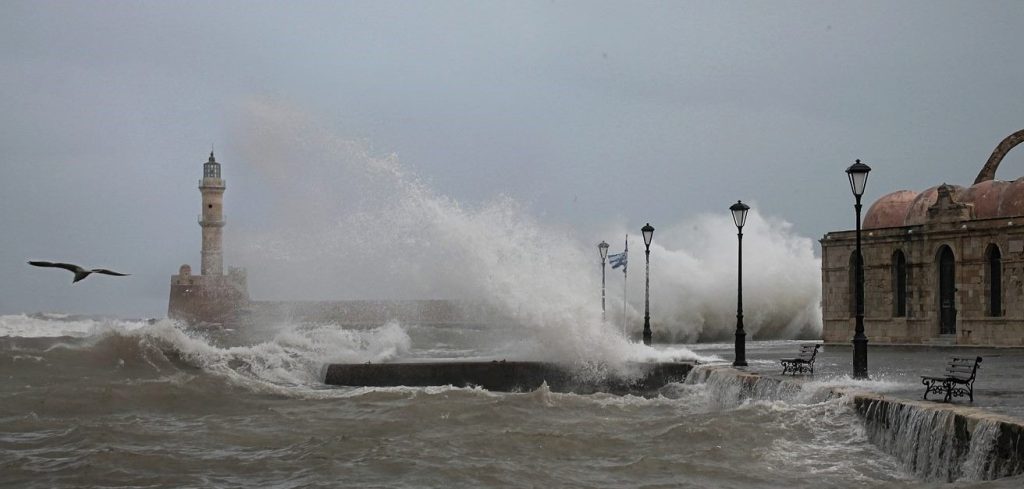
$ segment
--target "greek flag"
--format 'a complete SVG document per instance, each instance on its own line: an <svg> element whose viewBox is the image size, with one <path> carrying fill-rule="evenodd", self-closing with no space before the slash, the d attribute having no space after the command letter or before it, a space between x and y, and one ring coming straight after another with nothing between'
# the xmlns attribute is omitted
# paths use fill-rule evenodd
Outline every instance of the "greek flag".
<svg viewBox="0 0 1024 489"><path fill-rule="evenodd" d="M608 256L609 262L614 270L615 269L627 266L627 252L611 255Z"/></svg>

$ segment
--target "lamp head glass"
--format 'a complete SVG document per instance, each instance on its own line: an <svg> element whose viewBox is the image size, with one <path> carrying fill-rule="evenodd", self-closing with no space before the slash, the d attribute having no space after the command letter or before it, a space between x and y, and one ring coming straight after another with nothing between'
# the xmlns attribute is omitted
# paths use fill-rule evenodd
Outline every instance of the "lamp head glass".
<svg viewBox="0 0 1024 489"><path fill-rule="evenodd" d="M729 207L734 220L735 225L741 229L745 224L746 217L750 207L740 201L736 201L738 202Z"/></svg>
<svg viewBox="0 0 1024 489"><path fill-rule="evenodd" d="M868 165L864 164L858 159L855 163L846 169L849 179L852 191L855 197L859 197L863 195L866 185L867 178L871 169Z"/></svg>

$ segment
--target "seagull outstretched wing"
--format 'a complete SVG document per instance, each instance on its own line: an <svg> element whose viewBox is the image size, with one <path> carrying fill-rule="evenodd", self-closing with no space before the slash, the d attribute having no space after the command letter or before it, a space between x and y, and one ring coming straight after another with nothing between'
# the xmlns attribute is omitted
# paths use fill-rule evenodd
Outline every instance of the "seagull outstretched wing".
<svg viewBox="0 0 1024 489"><path fill-rule="evenodd" d="M59 263L44 261L29 261L28 263L35 266L42 267L52 267L65 269L73 272L74 273L84 272L85 270L81 267L73 264L65 263Z"/></svg>
<svg viewBox="0 0 1024 489"><path fill-rule="evenodd" d="M28 261L30 265L41 267L46 267L61 268L72 272L74 275L73 284L85 278L92 273L97 273L118 276L125 276L130 274L125 274L106 269L99 269L87 270L79 266L74 264L43 261Z"/></svg>

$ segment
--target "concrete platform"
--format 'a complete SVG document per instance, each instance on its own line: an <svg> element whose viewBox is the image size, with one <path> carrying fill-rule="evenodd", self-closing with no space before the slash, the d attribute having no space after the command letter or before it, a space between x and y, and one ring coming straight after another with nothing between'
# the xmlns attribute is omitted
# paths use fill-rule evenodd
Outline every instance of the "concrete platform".
<svg viewBox="0 0 1024 489"><path fill-rule="evenodd" d="M585 394L604 392L615 394L652 395L668 383L683 381L694 365L690 363L641 363L629 364L623 373L595 372L552 363L511 361L484 362L454 361L373 364L331 364L327 366L324 381L328 385L385 387L402 386L433 386L480 387L491 391L518 392L535 390L545 382L552 391Z"/></svg>

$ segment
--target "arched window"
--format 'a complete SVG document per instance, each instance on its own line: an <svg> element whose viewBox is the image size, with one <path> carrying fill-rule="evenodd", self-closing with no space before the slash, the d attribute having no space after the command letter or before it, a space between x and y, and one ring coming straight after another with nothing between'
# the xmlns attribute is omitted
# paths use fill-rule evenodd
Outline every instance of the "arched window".
<svg viewBox="0 0 1024 489"><path fill-rule="evenodd" d="M986 251L986 264L985 268L986 282L987 316L997 317L1002 316L1002 271L1001 254L998 246L994 244L990 244Z"/></svg>
<svg viewBox="0 0 1024 489"><path fill-rule="evenodd" d="M940 334L956 334L956 320L957 316L956 301L957 296L956 277L956 258L950 246L944 244L939 248L937 256L939 321Z"/></svg>
<svg viewBox="0 0 1024 489"><path fill-rule="evenodd" d="M894 308L893 313L893 317L905 317L907 308L907 269L905 255L901 250L897 250L893 255L892 261L893 267L892 287Z"/></svg>

